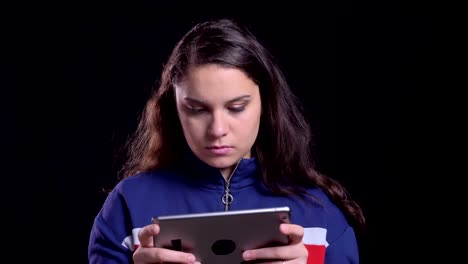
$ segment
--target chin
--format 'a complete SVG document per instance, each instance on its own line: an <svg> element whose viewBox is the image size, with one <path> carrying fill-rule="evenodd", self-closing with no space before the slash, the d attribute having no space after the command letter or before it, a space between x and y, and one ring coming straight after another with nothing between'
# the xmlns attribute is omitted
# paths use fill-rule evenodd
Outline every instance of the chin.
<svg viewBox="0 0 468 264"><path fill-rule="evenodd" d="M211 157L203 160L204 162L213 167L220 169L228 168L236 165L237 163L240 159L241 158L237 159L230 157L219 157L215 158Z"/></svg>

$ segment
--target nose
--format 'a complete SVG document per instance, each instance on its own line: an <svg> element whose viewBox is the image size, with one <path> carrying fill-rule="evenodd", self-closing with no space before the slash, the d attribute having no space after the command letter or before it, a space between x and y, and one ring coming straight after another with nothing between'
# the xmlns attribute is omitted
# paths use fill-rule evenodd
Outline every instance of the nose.
<svg viewBox="0 0 468 264"><path fill-rule="evenodd" d="M228 130L228 126L226 117L224 116L222 112L214 112L210 121L211 121L208 128L208 133L211 137L215 138L219 138L224 136L227 134Z"/></svg>

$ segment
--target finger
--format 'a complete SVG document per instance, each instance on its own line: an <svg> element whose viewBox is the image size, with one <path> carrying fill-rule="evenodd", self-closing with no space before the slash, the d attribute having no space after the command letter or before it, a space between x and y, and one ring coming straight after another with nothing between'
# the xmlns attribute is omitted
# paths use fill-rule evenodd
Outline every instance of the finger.
<svg viewBox="0 0 468 264"><path fill-rule="evenodd" d="M280 227L280 232L281 232L286 235L290 238L290 244L294 244L301 243L303 239L304 233L304 229L302 226L293 224L281 224Z"/></svg>
<svg viewBox="0 0 468 264"><path fill-rule="evenodd" d="M303 243L294 244L285 246L271 247L257 249L249 250L244 251L242 256L245 261L258 260L273 260L271 261L286 260L284 261L295 259L302 258L306 259L308 255L308 252Z"/></svg>
<svg viewBox="0 0 468 264"><path fill-rule="evenodd" d="M251 263L266 264L284 264L282 263L286 264L290 263L292 262L289 262L281 260L260 260L258 261L253 262ZM246 262L246 264L250 264L250 262ZM243 261L242 263L244 263Z"/></svg>
<svg viewBox="0 0 468 264"><path fill-rule="evenodd" d="M134 263L191 263L195 263L195 257L193 254L161 248L145 248L139 247L135 252L133 256Z"/></svg>
<svg viewBox="0 0 468 264"><path fill-rule="evenodd" d="M277 260L266 261L264 260L260 260L260 262L255 262L253 263L266 264L285 264L294 263L290 261L288 262L289 261Z"/></svg>
<svg viewBox="0 0 468 264"><path fill-rule="evenodd" d="M142 228L138 233L138 238L140 242L140 246L143 247L153 247L154 243L154 236L158 234L159 234L160 229L159 225L155 224L151 224Z"/></svg>

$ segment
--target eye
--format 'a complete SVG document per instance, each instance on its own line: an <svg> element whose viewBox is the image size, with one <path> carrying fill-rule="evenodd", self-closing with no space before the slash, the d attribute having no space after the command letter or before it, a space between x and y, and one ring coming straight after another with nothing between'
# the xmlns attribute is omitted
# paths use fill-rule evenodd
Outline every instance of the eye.
<svg viewBox="0 0 468 264"><path fill-rule="evenodd" d="M189 113L193 114L197 114L202 113L206 111L206 109L202 107L193 107L187 106L186 109L187 109Z"/></svg>
<svg viewBox="0 0 468 264"><path fill-rule="evenodd" d="M237 113L241 112L245 110L245 105L241 105L243 106L238 106L228 107L228 110L232 112Z"/></svg>

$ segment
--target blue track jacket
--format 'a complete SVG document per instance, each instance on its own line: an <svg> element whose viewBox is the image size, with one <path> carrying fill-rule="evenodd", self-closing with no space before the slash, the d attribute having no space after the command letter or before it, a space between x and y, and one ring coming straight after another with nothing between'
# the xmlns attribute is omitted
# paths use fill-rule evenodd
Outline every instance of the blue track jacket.
<svg viewBox="0 0 468 264"><path fill-rule="evenodd" d="M109 194L94 221L90 234L88 251L89 263L93 264L112 263L132 263L132 253L139 246L138 231L144 226L150 224L153 216L223 211L226 209L222 199L227 187L233 198L228 210L237 210L288 206L291 210L291 222L300 225L305 229L303 241L309 252L308 264L355 264L359 263L358 249L355 234L342 213L329 199L321 189L312 188L307 191L321 202L302 200L295 196L277 196L268 191L262 181L258 172L255 158L247 159L242 159L234 172L228 184L223 177L218 169L210 167L192 155L184 162L184 166L169 170L158 170L129 177L119 182Z"/></svg>

